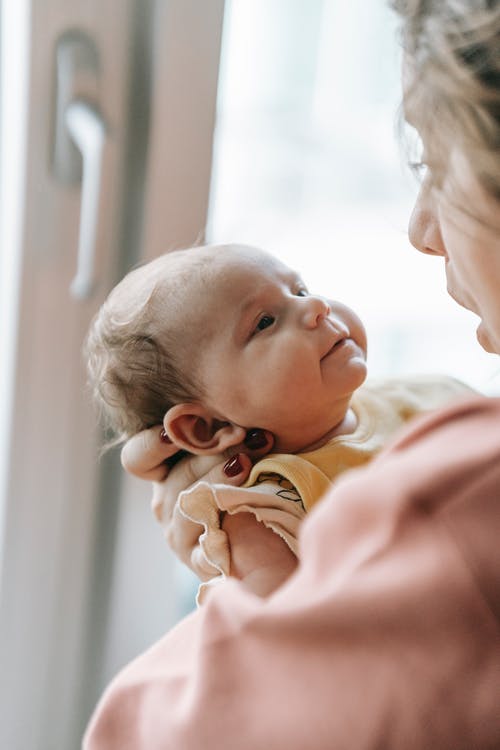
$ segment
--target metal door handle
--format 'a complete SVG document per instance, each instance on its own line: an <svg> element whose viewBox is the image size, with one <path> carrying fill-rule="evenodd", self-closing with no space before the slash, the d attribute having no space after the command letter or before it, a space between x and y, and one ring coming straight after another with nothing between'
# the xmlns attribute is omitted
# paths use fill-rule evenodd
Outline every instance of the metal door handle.
<svg viewBox="0 0 500 750"><path fill-rule="evenodd" d="M61 182L68 184L81 184L81 201L76 274L70 285L71 294L79 300L91 297L97 284L97 236L103 167L103 160L106 137L106 127L103 116L98 105L100 68L98 51L92 38L79 29L69 29L59 39L56 46L56 105L53 162L54 173Z"/></svg>
<svg viewBox="0 0 500 750"><path fill-rule="evenodd" d="M78 299L85 299L91 297L96 285L96 243L102 176L102 161L106 135L106 130L103 118L94 107L82 100L71 102L65 113L66 124L72 139L82 156L81 204L76 274L70 286L71 294Z"/></svg>

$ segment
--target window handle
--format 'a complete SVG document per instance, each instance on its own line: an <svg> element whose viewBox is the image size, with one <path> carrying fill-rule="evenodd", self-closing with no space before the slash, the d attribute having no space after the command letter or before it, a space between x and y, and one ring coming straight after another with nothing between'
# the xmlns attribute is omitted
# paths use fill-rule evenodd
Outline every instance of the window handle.
<svg viewBox="0 0 500 750"><path fill-rule="evenodd" d="M98 258L97 248L99 217L107 128L98 103L100 95L100 63L98 50L94 41L87 33L79 29L69 29L60 36L55 46L55 93L56 108L54 126L53 159L53 172L60 182L67 185L80 185L81 194L76 273L70 285L70 292L75 299L85 300L92 296L98 281Z"/></svg>
<svg viewBox="0 0 500 750"><path fill-rule="evenodd" d="M76 100L70 104L65 113L66 125L73 141L82 156L81 202L76 274L71 283L70 289L73 296L78 299L86 299L92 296L97 283L96 252L96 245L102 177L102 168L103 154L106 136L106 130L103 118L96 108L82 100Z"/></svg>

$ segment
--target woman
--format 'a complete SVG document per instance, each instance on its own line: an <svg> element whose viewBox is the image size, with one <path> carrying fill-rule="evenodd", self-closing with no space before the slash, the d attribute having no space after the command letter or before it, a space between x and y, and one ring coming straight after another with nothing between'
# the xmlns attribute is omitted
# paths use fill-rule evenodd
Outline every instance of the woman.
<svg viewBox="0 0 500 750"><path fill-rule="evenodd" d="M500 399L477 398L419 421L367 468L347 474L304 523L299 568L267 601L256 598L235 580L220 587L199 611L191 615L116 678L98 708L86 737L86 750L190 748L288 748L481 749L500 747L500 633ZM500 354L500 5L498 0L396 0L395 5L402 17L406 57L404 81L405 115L421 134L427 172L410 224L410 239L417 249L444 259L448 290L452 297L479 316L478 339L483 348ZM208 479L223 481L224 468L195 459L178 466L155 486L156 497L170 499L170 540L197 569L197 545L193 528L179 523L174 509L177 492L209 470ZM174 451L154 429L130 443L123 459L132 470L160 481L165 477L160 462ZM250 459L242 452L225 463L225 481L238 484L247 476ZM266 452L266 435L250 434L250 447Z"/></svg>

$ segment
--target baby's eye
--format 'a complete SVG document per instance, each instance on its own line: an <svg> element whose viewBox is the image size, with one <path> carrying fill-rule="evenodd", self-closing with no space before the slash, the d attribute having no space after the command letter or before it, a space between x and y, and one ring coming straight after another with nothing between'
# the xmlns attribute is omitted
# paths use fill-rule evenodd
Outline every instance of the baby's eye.
<svg viewBox="0 0 500 750"><path fill-rule="evenodd" d="M304 288L300 288L295 292L295 296L303 297L307 297L309 294L308 290Z"/></svg>
<svg viewBox="0 0 500 750"><path fill-rule="evenodd" d="M265 329L273 325L275 321L275 319L273 316L265 314L266 315L262 315L257 324L255 330L257 332Z"/></svg>

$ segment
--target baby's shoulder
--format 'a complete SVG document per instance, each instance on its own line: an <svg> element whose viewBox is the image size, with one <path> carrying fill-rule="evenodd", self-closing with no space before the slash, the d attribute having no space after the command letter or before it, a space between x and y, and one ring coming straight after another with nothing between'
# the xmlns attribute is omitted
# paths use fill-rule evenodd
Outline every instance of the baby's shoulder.
<svg viewBox="0 0 500 750"><path fill-rule="evenodd" d="M397 377L383 378L370 378L359 390L360 397L366 399L385 404L390 403L395 408L407 419L414 415L442 407L452 402L479 394L465 383L453 377L439 374L417 374Z"/></svg>

